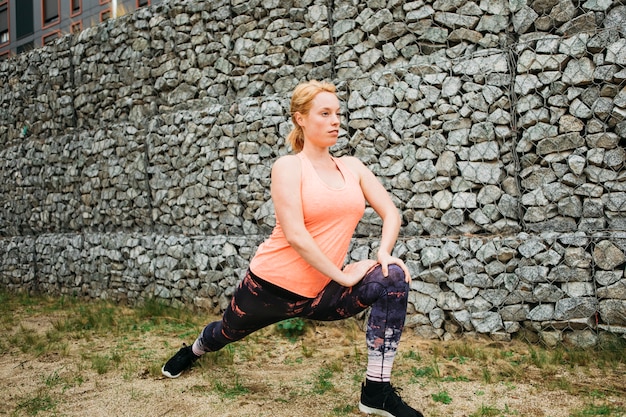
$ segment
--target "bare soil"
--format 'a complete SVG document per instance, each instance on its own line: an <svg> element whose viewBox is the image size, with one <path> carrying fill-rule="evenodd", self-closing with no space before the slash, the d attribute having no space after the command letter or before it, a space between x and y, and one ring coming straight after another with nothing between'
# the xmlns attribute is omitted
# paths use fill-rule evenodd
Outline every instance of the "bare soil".
<svg viewBox="0 0 626 417"><path fill-rule="evenodd" d="M160 367L180 346L183 341L191 342L195 335L166 334L157 329L128 335L83 333L81 337L53 342L63 347L37 353L6 343L0 346L0 416L196 416L200 417L235 416L273 417L314 416L363 416L356 407L366 362L364 336L355 320L335 323L310 323L305 334L292 342L274 328L268 328L232 345L218 354L205 355L191 370L174 380L160 376ZM394 368L393 380L406 402L421 410L426 417L442 416L455 417L502 416L565 417L582 414L584 410L602 405L614 411L610 415L623 415L626 395L626 368L623 363L613 370L592 362L586 366L529 364L527 359L533 354L533 347L520 342L496 343L487 340L439 341L420 340L408 328L403 337ZM42 338L53 326L55 315L21 313L12 330Z"/></svg>

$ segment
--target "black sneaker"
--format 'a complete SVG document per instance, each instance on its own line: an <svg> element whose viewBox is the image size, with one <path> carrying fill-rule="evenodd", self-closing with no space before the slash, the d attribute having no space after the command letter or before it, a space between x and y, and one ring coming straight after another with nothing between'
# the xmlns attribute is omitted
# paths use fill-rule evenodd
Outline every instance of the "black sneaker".
<svg viewBox="0 0 626 417"><path fill-rule="evenodd" d="M405 403L400 397L397 389L388 383L374 383L366 388L365 383L362 386L361 396L359 406L359 410L364 413L377 415L387 417L424 417L422 413L414 409Z"/></svg>
<svg viewBox="0 0 626 417"><path fill-rule="evenodd" d="M194 354L191 346L186 346L184 343L183 346L173 357L168 360L161 370L163 375L170 378L176 378L180 376L182 372L190 368L192 365L199 357Z"/></svg>

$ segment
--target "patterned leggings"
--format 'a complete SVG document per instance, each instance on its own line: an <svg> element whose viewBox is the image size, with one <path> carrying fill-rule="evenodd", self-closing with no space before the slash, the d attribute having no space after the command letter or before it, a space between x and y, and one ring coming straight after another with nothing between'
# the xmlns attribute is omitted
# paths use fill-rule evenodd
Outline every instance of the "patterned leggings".
<svg viewBox="0 0 626 417"><path fill-rule="evenodd" d="M324 288L316 298L306 298L290 292L256 277L249 270L239 286L221 320L210 323L203 330L193 347L204 352L214 352L233 342L241 339L259 329L286 319L298 317L322 321L330 321L349 318L372 306L366 332L366 340L368 351L367 379L382 382L389 381L394 358L405 322L409 286L405 281L405 275L401 268L390 264L388 277L383 277L382 268L378 265L365 275L359 283L352 287L344 287L332 281Z"/></svg>

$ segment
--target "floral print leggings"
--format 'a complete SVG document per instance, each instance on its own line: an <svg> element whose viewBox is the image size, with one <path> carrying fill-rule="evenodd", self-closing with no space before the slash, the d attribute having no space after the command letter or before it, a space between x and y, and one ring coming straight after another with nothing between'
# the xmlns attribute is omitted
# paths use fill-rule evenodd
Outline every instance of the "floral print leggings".
<svg viewBox="0 0 626 417"><path fill-rule="evenodd" d="M203 330L194 345L194 351L213 352L262 328L286 319L298 317L314 320L329 321L344 319L355 315L372 306L366 332L368 355L367 379L380 382L389 381L394 358L405 322L409 286L405 281L405 275L401 268L396 265L390 265L388 277L383 277L381 265L377 265L365 275L359 283L352 287L344 287L332 281L314 298L306 298L285 290L261 279L248 270L243 280L238 287L222 319L208 324Z"/></svg>

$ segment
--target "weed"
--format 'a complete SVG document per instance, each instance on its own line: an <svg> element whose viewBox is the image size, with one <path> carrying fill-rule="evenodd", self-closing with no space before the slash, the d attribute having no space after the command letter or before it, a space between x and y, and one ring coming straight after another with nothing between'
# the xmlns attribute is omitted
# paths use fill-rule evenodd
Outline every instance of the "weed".
<svg viewBox="0 0 626 417"><path fill-rule="evenodd" d="M425 367L419 368L413 367L412 370L412 375L417 378L429 377L433 377L435 374L435 370L431 367Z"/></svg>
<svg viewBox="0 0 626 417"><path fill-rule="evenodd" d="M336 415L350 415L357 412L357 407L353 405L345 405L341 407L337 407L333 408L333 413Z"/></svg>
<svg viewBox="0 0 626 417"><path fill-rule="evenodd" d="M404 354L403 356L408 359L414 360L420 362L422 359L421 355L412 350L410 350L410 351Z"/></svg>
<svg viewBox="0 0 626 417"><path fill-rule="evenodd" d="M493 417L498 416L501 412L500 410L494 407L490 406L481 405L479 409L475 412L469 415L471 416L468 417Z"/></svg>
<svg viewBox="0 0 626 417"><path fill-rule="evenodd" d="M97 354L90 357L90 360L92 364L92 369L94 369L97 373L101 375L107 373L111 368L111 362L108 356L101 355L97 355Z"/></svg>
<svg viewBox="0 0 626 417"><path fill-rule="evenodd" d="M626 413L626 408L620 407L614 407L606 405L590 405L581 410L576 412L570 417L576 417L599 416L613 416L617 417L622 416Z"/></svg>
<svg viewBox="0 0 626 417"><path fill-rule="evenodd" d="M435 402L440 402L444 404L450 404L452 401L452 399L447 391L441 391L438 393L430 395Z"/></svg>
<svg viewBox="0 0 626 417"><path fill-rule="evenodd" d="M470 379L464 376L447 376L443 378L440 380L443 382L468 382L471 380Z"/></svg>
<svg viewBox="0 0 626 417"><path fill-rule="evenodd" d="M121 383L134 378L161 378L160 367L173 352L171 336L187 341L196 335L204 317L184 308L177 309L156 300L147 300L142 306L132 309L103 302L85 302L76 297L63 297L56 299L26 295L8 296L0 289L0 329L6 334L0 344L1 354L35 356L48 363L59 360L59 356L75 355L71 371L61 368L43 374L37 389L13 396L14 415L57 415L67 389L82 385L86 380L95 381L97 391L101 379L92 375L118 371ZM442 409L456 394L446 383L463 383L480 379L489 384L500 383L509 391L517 389L530 371L533 378L540 378L541 389L562 391L571 396L585 397L582 408L570 411L570 417L605 416L619 417L626 413L622 402L612 402L623 393L623 386L613 373L614 368L624 369L626 341L603 336L597 348L577 349L565 345L550 349L535 345L485 344L468 340L439 343L428 349L414 348L403 354L393 376L404 382L418 382L424 386L434 384L432 399ZM360 333L348 329L343 346L348 353L335 360L326 361L308 382L308 388L286 387L273 401L288 403L303 395L320 394L330 398L341 385L359 386L364 370L363 346L353 342ZM243 360L255 361L262 367L268 351L264 332L205 356L197 362L203 377L212 378L211 382L192 387L190 391L202 394L215 391L225 398L233 398L246 394L251 389L234 376L215 382L214 373L206 369L209 365L230 366ZM302 338L302 344L286 350L285 364L295 365L323 351L312 338ZM588 374L596 379L599 370L604 369L609 378L585 396L582 391L590 386L569 376ZM520 414L505 407L500 410L488 404L474 410L470 417L508 416ZM277 331L294 340L300 330L304 335L310 322L302 320ZM335 408L323 415L350 415L359 411L338 401L327 405ZM159 347L139 342L148 333L152 336L168 335ZM485 400L492 389L484 386L474 392L475 401ZM84 343L90 340L98 341L98 346L109 346L108 350L93 352L94 343ZM280 360L282 353L272 351L270 359ZM139 398L142 393L130 390L131 399ZM276 329L267 328L268 334L276 333ZM232 376L235 366L226 369ZM32 323L48 323L45 328Z"/></svg>
<svg viewBox="0 0 626 417"><path fill-rule="evenodd" d="M226 398L232 398L249 393L249 389L248 389L240 383L238 375L232 385L227 385L220 381L215 381L214 386L215 390L219 393Z"/></svg>
<svg viewBox="0 0 626 417"><path fill-rule="evenodd" d="M27 415L32 416L36 416L39 412L43 412L55 410L58 402L49 395L44 393L41 393L34 396L27 397L18 403L15 411L23 411Z"/></svg>
<svg viewBox="0 0 626 417"><path fill-rule="evenodd" d="M492 374L490 370L488 368L484 367L483 369L482 367L482 376L485 383L490 384L492 381Z"/></svg>
<svg viewBox="0 0 626 417"><path fill-rule="evenodd" d="M548 362L549 362L545 351L537 349L533 347L529 349L530 353L531 363L538 368L541 369L545 368Z"/></svg>
<svg viewBox="0 0 626 417"><path fill-rule="evenodd" d="M287 337L290 341L295 342L298 338L304 334L307 322L301 318L292 318L280 322L275 325L279 332L281 334L285 337Z"/></svg>
<svg viewBox="0 0 626 417"><path fill-rule="evenodd" d="M558 377L545 382L547 383L548 388L556 390L562 390L569 393L572 393L573 391L572 385L570 381L566 378Z"/></svg>
<svg viewBox="0 0 626 417"><path fill-rule="evenodd" d="M317 394L323 394L333 389L334 386L330 379L333 375L333 370L325 367L320 369L320 370L317 374L315 383L313 391Z"/></svg>

